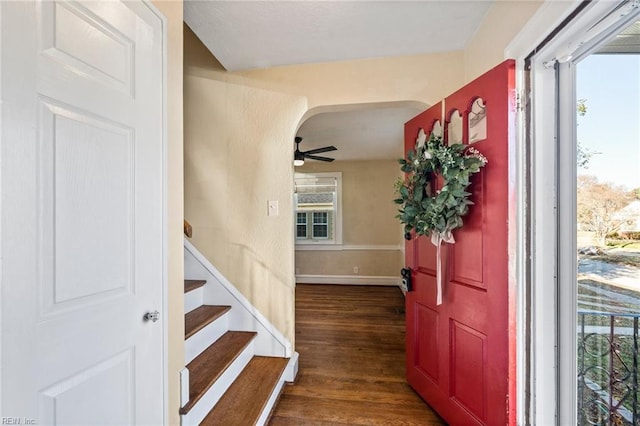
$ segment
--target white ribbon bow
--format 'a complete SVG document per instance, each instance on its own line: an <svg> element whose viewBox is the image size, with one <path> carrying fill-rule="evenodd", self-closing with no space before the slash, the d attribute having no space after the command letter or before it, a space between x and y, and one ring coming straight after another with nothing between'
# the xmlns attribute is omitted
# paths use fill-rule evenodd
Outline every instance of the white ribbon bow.
<svg viewBox="0 0 640 426"><path fill-rule="evenodd" d="M455 240L451 231L452 230L447 230L442 234L435 231L431 233L431 242L436 246L437 250L437 296L436 305L442 305L442 298L443 278L441 260L441 246L442 242L454 244Z"/></svg>

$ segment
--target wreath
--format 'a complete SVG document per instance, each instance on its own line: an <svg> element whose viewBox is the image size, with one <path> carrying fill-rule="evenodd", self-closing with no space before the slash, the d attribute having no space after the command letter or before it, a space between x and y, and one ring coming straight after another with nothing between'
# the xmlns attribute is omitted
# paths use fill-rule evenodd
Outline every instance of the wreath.
<svg viewBox="0 0 640 426"><path fill-rule="evenodd" d="M441 137L432 134L427 142L424 130L420 129L415 149L408 152L406 159L399 159L401 170L406 174L404 179L399 178L396 184L396 193L400 195L394 202L401 205L397 216L404 225L405 239L410 239L412 229L419 235L431 235L431 242L437 247L437 305L442 304L443 273L442 275L441 248L442 242L455 243L452 230L463 226L462 217L466 215L472 202L469 198L471 193L466 191L470 183L471 176L487 164L487 160L476 148L461 144L444 145ZM433 191L433 178L436 174L441 176L444 182L440 190Z"/></svg>
<svg viewBox="0 0 640 426"><path fill-rule="evenodd" d="M420 129L415 149L408 152L406 159L398 159L402 171L406 174L404 179L399 178L395 189L400 198L394 199L395 203L401 205L397 217L404 225L405 237L409 239L412 229L419 235L430 235L435 245L437 241L454 242L452 231L463 226L462 217L466 215L472 202L469 198L471 194L468 190L471 176L487 164L487 160L476 148L460 144L445 145L440 137L432 133L427 143L424 130ZM434 192L433 187L433 178L436 174L441 176L444 182L442 188Z"/></svg>

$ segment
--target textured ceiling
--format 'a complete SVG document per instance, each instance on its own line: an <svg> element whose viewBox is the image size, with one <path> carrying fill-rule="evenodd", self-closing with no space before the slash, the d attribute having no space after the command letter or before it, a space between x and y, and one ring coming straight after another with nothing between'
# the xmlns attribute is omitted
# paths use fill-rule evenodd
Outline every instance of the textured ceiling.
<svg viewBox="0 0 640 426"><path fill-rule="evenodd" d="M339 150L318 155L330 157L339 160L358 160L395 159L403 157L404 123L422 111L416 107L397 106L371 109L362 109L339 112L321 113L310 118L302 124L297 134L304 138L299 150L304 151L329 145L333 145Z"/></svg>
<svg viewBox="0 0 640 426"><path fill-rule="evenodd" d="M184 4L184 20L226 69L230 71L294 64L324 62L460 50L464 48L475 32L493 0L460 1L456 0L440 1L429 0L421 1L222 1L186 0Z"/></svg>

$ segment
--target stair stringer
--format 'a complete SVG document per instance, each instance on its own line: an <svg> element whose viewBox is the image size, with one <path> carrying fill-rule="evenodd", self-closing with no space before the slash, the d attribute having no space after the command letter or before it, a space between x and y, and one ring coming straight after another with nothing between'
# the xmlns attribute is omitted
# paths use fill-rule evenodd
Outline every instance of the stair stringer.
<svg viewBox="0 0 640 426"><path fill-rule="evenodd" d="M292 362L285 371L285 381L289 378L293 381L297 367L297 353L293 352L291 343L239 291L189 241L184 239L184 262L185 278L190 279L203 279L207 281L203 288L205 293L203 299L205 304L227 305L233 307L228 314L228 330L255 331L257 335L254 341L255 355L290 358Z"/></svg>

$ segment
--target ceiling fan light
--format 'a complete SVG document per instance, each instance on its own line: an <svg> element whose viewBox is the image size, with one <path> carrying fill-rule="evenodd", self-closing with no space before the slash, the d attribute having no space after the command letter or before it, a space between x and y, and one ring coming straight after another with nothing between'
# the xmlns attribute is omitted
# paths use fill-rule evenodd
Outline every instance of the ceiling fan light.
<svg viewBox="0 0 640 426"><path fill-rule="evenodd" d="M296 149L294 153L294 166L300 166L304 165L304 156L299 150L297 146ZM296 143L299 143L297 140Z"/></svg>

